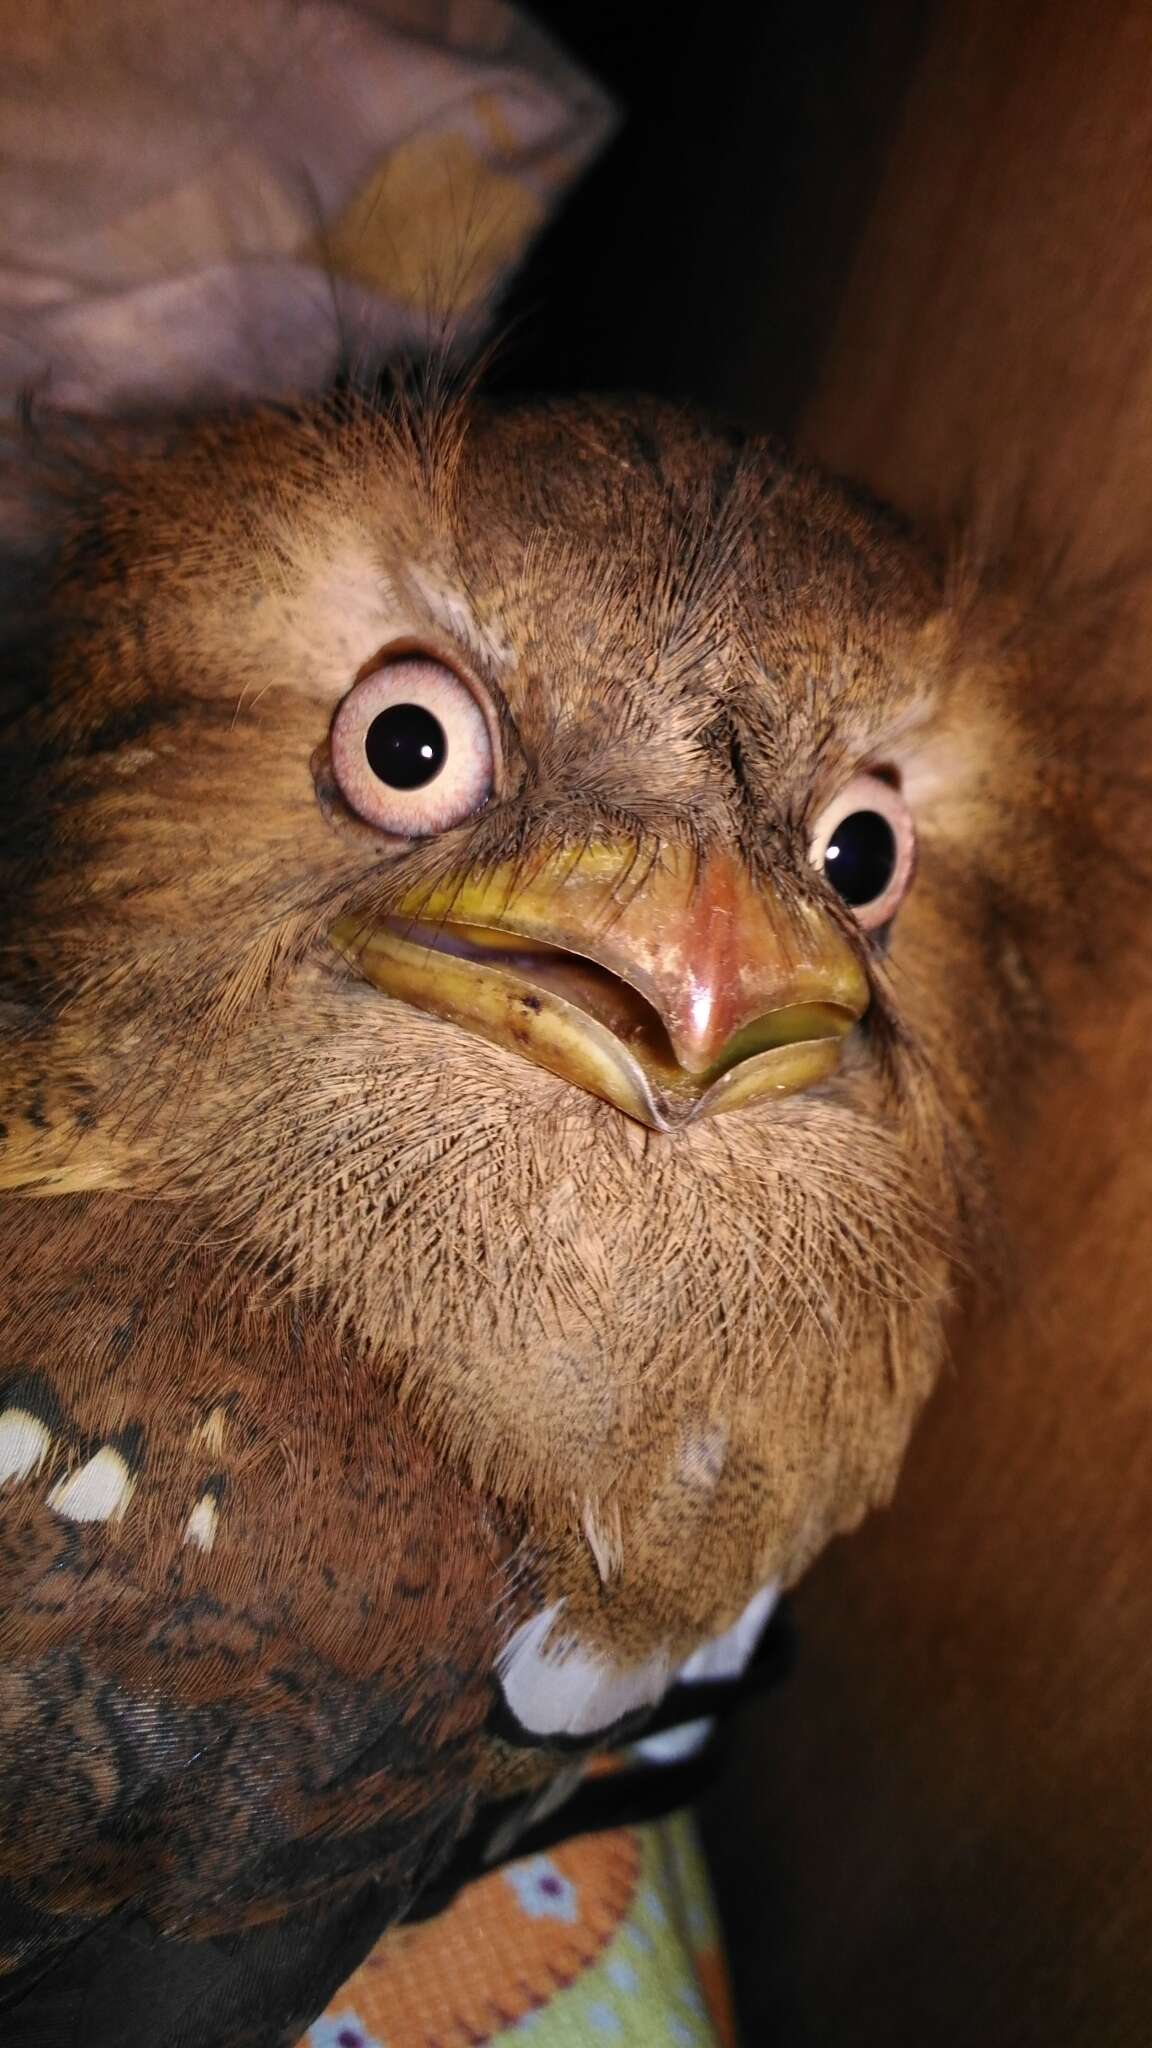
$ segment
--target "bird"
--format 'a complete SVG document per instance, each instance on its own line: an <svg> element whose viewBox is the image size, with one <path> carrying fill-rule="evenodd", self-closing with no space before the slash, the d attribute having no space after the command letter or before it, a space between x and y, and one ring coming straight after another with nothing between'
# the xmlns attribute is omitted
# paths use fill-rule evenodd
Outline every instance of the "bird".
<svg viewBox="0 0 1152 2048"><path fill-rule="evenodd" d="M777 1600L826 1544L891 1495L911 1428L940 1370L952 1302L995 1252L986 1147L1034 1070L1046 966L1072 930L1103 803L1086 747L1059 743L1049 669L1011 583L778 446L657 398L498 399L429 378L420 388L233 409L136 431L41 421L10 458L26 510L10 571L4 721L0 1286L0 2011L10 2048L288 2048L385 1928L408 1915L489 1811L537 1812L587 1753L642 1729L677 1683L740 1672Z"/></svg>

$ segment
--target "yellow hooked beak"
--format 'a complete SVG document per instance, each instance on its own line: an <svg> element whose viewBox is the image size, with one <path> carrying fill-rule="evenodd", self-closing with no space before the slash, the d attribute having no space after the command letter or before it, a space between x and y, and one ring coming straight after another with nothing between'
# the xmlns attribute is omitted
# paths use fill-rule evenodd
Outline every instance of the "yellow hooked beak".
<svg viewBox="0 0 1152 2048"><path fill-rule="evenodd" d="M600 844L553 856L523 881L511 865L412 895L389 917L369 923L350 913L331 934L339 951L374 987L520 1054L660 1132L770 1096L794 1094L828 1077L837 1065L842 1041L869 1006L868 983L859 962L834 924L816 908L801 903L785 911L726 853L699 860L688 850L666 845L648 865L623 846Z"/></svg>

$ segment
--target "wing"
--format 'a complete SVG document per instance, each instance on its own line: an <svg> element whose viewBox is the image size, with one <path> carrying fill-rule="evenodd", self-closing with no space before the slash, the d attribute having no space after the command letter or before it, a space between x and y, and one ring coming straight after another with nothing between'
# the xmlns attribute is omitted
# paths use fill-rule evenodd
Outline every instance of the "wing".
<svg viewBox="0 0 1152 2048"><path fill-rule="evenodd" d="M11 1205L8 1261L22 1248L20 1306L6 1312L0 1446L3 1612L0 1618L0 1803L7 1818L0 1858L0 2002L6 2043L246 2044L293 2041L339 1981L438 1868L495 1780L489 1721L500 1628L508 1628L510 1539L478 1497L450 1473L352 1358L300 1308L238 1302L219 1278L220 1257L188 1252L189 1219L174 1233L163 1210L111 1199Z"/></svg>

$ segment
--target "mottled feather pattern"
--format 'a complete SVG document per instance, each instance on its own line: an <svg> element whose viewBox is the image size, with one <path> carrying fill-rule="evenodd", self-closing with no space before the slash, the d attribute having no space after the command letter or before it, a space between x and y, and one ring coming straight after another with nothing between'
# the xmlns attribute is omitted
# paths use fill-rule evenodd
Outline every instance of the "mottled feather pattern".
<svg viewBox="0 0 1152 2048"><path fill-rule="evenodd" d="M370 1878L381 1890L379 1918L402 1914L471 1820L481 1785L502 1793L539 1778L489 1736L496 1649L532 1595L498 1515L443 1472L380 1388L364 1384L337 1345L303 1344L294 1318L207 1300L184 1247L159 1250L166 1226L145 1206L114 1199L110 1214L67 1199L40 1212L54 1220L25 1270L10 1341L42 1347L45 1330L55 1332L53 1366L0 1387L0 1409L15 1401L50 1419L48 1453L6 1493L4 1534L1 1898L27 1921L26 1945L9 1933L8 1969L50 1947L66 1950L130 1902L159 1930L194 1944L315 1908L336 1912ZM60 1483L124 1449L134 1476L124 1511L77 1520ZM209 1497L217 1510L213 1542L189 1538L190 1511Z"/></svg>

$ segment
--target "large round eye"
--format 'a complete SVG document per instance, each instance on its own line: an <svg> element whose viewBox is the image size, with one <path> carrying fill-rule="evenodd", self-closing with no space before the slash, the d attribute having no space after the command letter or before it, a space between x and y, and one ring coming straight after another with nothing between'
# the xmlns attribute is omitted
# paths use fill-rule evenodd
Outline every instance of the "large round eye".
<svg viewBox="0 0 1152 2048"><path fill-rule="evenodd" d="M493 752L487 722L475 697L450 669L430 657L408 656L392 661L358 682L340 704L331 730L331 767L344 799L360 817L386 833L407 838L435 835L471 815L484 804L493 786Z"/></svg>
<svg viewBox="0 0 1152 2048"><path fill-rule="evenodd" d="M819 815L810 848L811 861L865 927L872 930L889 922L908 888L914 864L915 839L910 810L898 790L877 774L858 774Z"/></svg>

